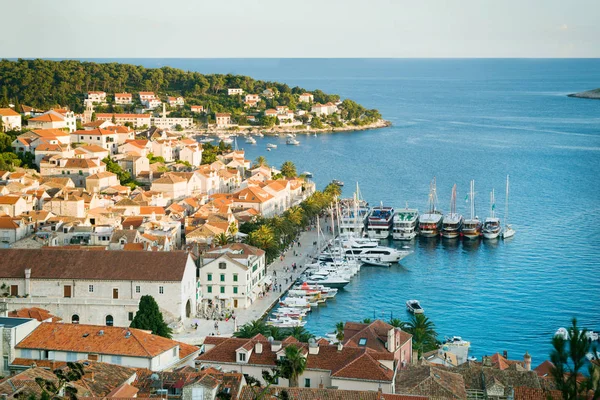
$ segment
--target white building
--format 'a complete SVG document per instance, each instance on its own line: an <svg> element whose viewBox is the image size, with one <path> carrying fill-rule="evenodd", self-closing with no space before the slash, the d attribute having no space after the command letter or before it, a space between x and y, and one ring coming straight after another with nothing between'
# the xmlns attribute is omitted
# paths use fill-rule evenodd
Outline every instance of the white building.
<svg viewBox="0 0 600 400"><path fill-rule="evenodd" d="M334 104L330 102L329 102L325 104L318 104L320 103L314 104L311 108L311 112L315 113L317 116L326 115L330 115L335 113L338 112L338 107Z"/></svg>
<svg viewBox="0 0 600 400"><path fill-rule="evenodd" d="M39 326L40 322L34 319L22 318L0 317L0 338L2 345L0 349L0 358L4 361L0 367L0 372L3 376L7 376L11 375L8 367L13 360L17 357L16 355L15 346L34 330Z"/></svg>
<svg viewBox="0 0 600 400"><path fill-rule="evenodd" d="M78 324L43 322L16 345L15 350L17 357L32 360L69 361L87 360L119 365L134 368L144 368L154 371L168 370L185 366L194 366L194 359L199 353L199 348L152 334L146 331L138 329Z"/></svg>
<svg viewBox="0 0 600 400"><path fill-rule="evenodd" d="M129 326L137 310L141 296L150 295L154 297L166 321L182 320L193 317L196 313L197 290L196 285L196 266L188 253L180 251L160 252L98 251L59 249L46 250L0 249L0 278L7 286L14 297L0 298L11 310L26 307L42 307L67 322L113 326Z"/></svg>
<svg viewBox="0 0 600 400"><path fill-rule="evenodd" d="M209 302L219 304L221 308L248 308L252 303L265 288L266 264L264 251L260 249L241 243L235 243L213 249L203 256L204 265L200 269L200 281L202 286L203 300L206 306Z"/></svg>
<svg viewBox="0 0 600 400"><path fill-rule="evenodd" d="M314 97L312 94L308 93L304 93L299 96L299 101L302 102L312 102L314 101Z"/></svg>
<svg viewBox="0 0 600 400"><path fill-rule="evenodd" d="M169 106L183 106L185 103L184 98L180 96L176 97L172 97L170 95L167 99Z"/></svg>
<svg viewBox="0 0 600 400"><path fill-rule="evenodd" d="M0 118L2 122L2 130L6 131L11 130L21 130L21 125L22 117L20 116L22 115L10 108L0 108Z"/></svg>
<svg viewBox="0 0 600 400"><path fill-rule="evenodd" d="M115 93L114 97L115 103L116 104L125 105L132 104L132 94L130 93Z"/></svg>
<svg viewBox="0 0 600 400"><path fill-rule="evenodd" d="M41 115L28 120L28 127L31 129L61 129L70 132L74 132L76 129L76 118L74 112L64 109L60 109L58 110L51 110Z"/></svg>
<svg viewBox="0 0 600 400"><path fill-rule="evenodd" d="M116 124L121 125L125 125L125 123L131 123L135 127L140 127L144 126L149 127L151 126L151 114L132 114L122 113L118 114L110 113L97 113L96 116L98 120L112 121L114 117L114 119Z"/></svg>
<svg viewBox="0 0 600 400"><path fill-rule="evenodd" d="M148 101L149 100L157 98L155 97L157 96L153 93L155 92L139 92L139 96L140 102Z"/></svg>
<svg viewBox="0 0 600 400"><path fill-rule="evenodd" d="M201 105L192 105L191 108L191 112L196 113L203 113L204 111L204 107Z"/></svg>
<svg viewBox="0 0 600 400"><path fill-rule="evenodd" d="M106 93L102 91L89 91L87 94L87 100L93 103L100 104L105 103L106 101Z"/></svg>
<svg viewBox="0 0 600 400"><path fill-rule="evenodd" d="M234 95L241 95L243 94L243 90L240 88L228 88L228 94L229 96Z"/></svg>
<svg viewBox="0 0 600 400"><path fill-rule="evenodd" d="M231 115L228 113L216 113L215 115L216 123L217 127L226 127L230 125L231 123Z"/></svg>
<svg viewBox="0 0 600 400"><path fill-rule="evenodd" d="M99 146L107 150L112 154L116 154L118 149L118 140L119 136L117 132L100 128L89 130L82 130L76 131L71 134L71 143L85 143Z"/></svg>

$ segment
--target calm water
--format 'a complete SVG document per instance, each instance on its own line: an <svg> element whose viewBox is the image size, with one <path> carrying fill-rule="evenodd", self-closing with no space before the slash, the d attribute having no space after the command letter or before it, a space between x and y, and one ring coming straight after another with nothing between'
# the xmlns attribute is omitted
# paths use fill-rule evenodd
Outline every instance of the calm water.
<svg viewBox="0 0 600 400"><path fill-rule="evenodd" d="M419 298L428 315L436 324L440 335L459 335L472 342L472 353L478 356L508 349L511 358L521 358L527 349L532 355L534 365L548 357L552 333L575 315L586 328L600 330L600 250L597 242L600 231L600 101L567 98L565 94L600 87L600 60L125 60L151 67L165 65L209 73L239 73L341 95L378 110L395 125L391 128L358 133L299 137L300 147L285 146L285 139L259 139L256 146L242 144L251 160L262 154L275 166L292 159L300 171L311 171L320 189L333 178L345 181L344 195L350 196L357 180L367 201L402 207L406 203L423 211L426 207L429 181L436 175L441 209L447 212L452 184L458 184L458 210L467 215L469 205L464 201L470 179L476 179L476 213L482 218L489 214L489 192L495 187L498 213L503 216L505 175L511 175L511 221L518 234L511 241L467 245L461 242L417 241L410 245L415 251L393 268L366 268L331 302L310 315L307 327L318 335L332 330L335 322L392 315L405 319L404 302L410 298ZM266 153L265 143L276 141L279 149Z"/></svg>

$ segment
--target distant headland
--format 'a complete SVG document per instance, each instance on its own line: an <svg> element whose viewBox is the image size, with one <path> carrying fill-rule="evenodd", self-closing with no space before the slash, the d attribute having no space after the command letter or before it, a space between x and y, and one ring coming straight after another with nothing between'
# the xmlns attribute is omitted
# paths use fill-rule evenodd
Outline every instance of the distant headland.
<svg viewBox="0 0 600 400"><path fill-rule="evenodd" d="M568 95L568 97L584 98L589 99L600 99L600 88L596 89L595 89L587 91L571 94Z"/></svg>

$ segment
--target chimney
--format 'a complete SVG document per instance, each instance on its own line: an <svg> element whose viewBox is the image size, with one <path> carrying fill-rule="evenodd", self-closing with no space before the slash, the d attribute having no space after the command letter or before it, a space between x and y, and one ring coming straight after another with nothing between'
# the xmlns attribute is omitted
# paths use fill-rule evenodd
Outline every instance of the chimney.
<svg viewBox="0 0 600 400"><path fill-rule="evenodd" d="M506 359L508 359L508 354L507 350L504 350L503 353L503 357Z"/></svg>
<svg viewBox="0 0 600 400"><path fill-rule="evenodd" d="M262 354L263 346L261 342L257 342L255 345L255 353L258 354Z"/></svg>
<svg viewBox="0 0 600 400"><path fill-rule="evenodd" d="M323 389L324 387L323 383L319 383L318 387L319 389Z"/></svg>
<svg viewBox="0 0 600 400"><path fill-rule="evenodd" d="M387 350L390 352L395 352L396 348L395 328L392 327L392 328L388 330L387 335Z"/></svg>
<svg viewBox="0 0 600 400"><path fill-rule="evenodd" d="M319 354L319 347L318 343L314 342L310 342L312 343L309 343L309 354L310 354L314 355Z"/></svg>
<svg viewBox="0 0 600 400"><path fill-rule="evenodd" d="M530 354L526 351L525 355L524 356L524 368L528 371L532 370L531 369L531 362L532 360Z"/></svg>
<svg viewBox="0 0 600 400"><path fill-rule="evenodd" d="M90 378L91 381L94 382L95 382L95 373L93 370L90 375L91 375Z"/></svg>
<svg viewBox="0 0 600 400"><path fill-rule="evenodd" d="M492 362L490 357L486 355L482 357L482 365L485 367L490 367L492 366Z"/></svg>
<svg viewBox="0 0 600 400"><path fill-rule="evenodd" d="M25 289L24 287L25 295L31 294L30 293L30 288L31 284L30 280L31 276L31 268L26 268L24 272L25 278Z"/></svg>
<svg viewBox="0 0 600 400"><path fill-rule="evenodd" d="M282 346L282 345L281 341L272 341L271 344L271 351L276 352L280 350Z"/></svg>
<svg viewBox="0 0 600 400"><path fill-rule="evenodd" d="M337 346L337 350L340 351L342 351L343 347L343 344L340 342L338 342Z"/></svg>

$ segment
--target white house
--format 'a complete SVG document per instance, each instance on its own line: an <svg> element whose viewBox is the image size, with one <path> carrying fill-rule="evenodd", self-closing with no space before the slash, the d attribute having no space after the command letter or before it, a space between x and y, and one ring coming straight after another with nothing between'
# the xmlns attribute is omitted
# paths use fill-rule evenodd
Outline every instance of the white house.
<svg viewBox="0 0 600 400"><path fill-rule="evenodd" d="M106 93L102 91L89 91L87 94L87 98L90 102L94 103L101 104L106 102Z"/></svg>
<svg viewBox="0 0 600 400"><path fill-rule="evenodd" d="M320 103L314 104L311 108L311 112L315 113L317 116L324 115L330 115L335 113L338 112L338 107L334 104L330 102L329 102L325 104L318 104Z"/></svg>
<svg viewBox="0 0 600 400"><path fill-rule="evenodd" d="M172 97L170 96L167 98L169 106L182 106L185 104L184 99L184 98L180 96L176 97Z"/></svg>
<svg viewBox="0 0 600 400"><path fill-rule="evenodd" d="M144 368L154 371L160 371L194 365L194 359L201 350L197 347L162 337L140 329L105 326L48 322L43 322L15 346L16 357L32 360L44 360L69 362L83 359L134 368Z"/></svg>
<svg viewBox="0 0 600 400"><path fill-rule="evenodd" d="M137 310L141 296L150 295L154 297L166 321L184 320L196 315L197 292L196 281L196 266L188 253L182 251L160 252L98 251L62 249L0 249L0 278L7 286L14 298L0 298L9 308L36 307L43 308L67 322L113 326L129 326Z"/></svg>
<svg viewBox="0 0 600 400"><path fill-rule="evenodd" d="M100 192L105 189L115 186L120 185L117 175L111 172L106 171L91 175L86 178L86 190L90 193L96 193Z"/></svg>
<svg viewBox="0 0 600 400"><path fill-rule="evenodd" d="M76 118L73 111L62 109L58 110L51 110L43 114L28 120L28 127L32 129L60 129L72 132L76 130Z"/></svg>
<svg viewBox="0 0 600 400"><path fill-rule="evenodd" d="M228 113L216 113L215 115L216 123L217 127L226 127L230 125L231 123L231 115Z"/></svg>
<svg viewBox="0 0 600 400"><path fill-rule="evenodd" d="M25 220L21 218L14 218L7 216L0 216L0 246L13 243L33 233L33 224L27 224Z"/></svg>
<svg viewBox="0 0 600 400"><path fill-rule="evenodd" d="M118 141L119 135L114 131L100 128L89 130L82 130L76 131L71 134L71 142L76 143L85 143L99 146L108 150L112 154L116 154L118 149Z"/></svg>
<svg viewBox="0 0 600 400"><path fill-rule="evenodd" d="M234 95L241 95L243 94L243 90L240 88L228 88L228 94L229 96Z"/></svg>
<svg viewBox="0 0 600 400"><path fill-rule="evenodd" d="M24 318L0 317L0 339L2 344L0 348L0 357L4 361L0 368L0 372L3 376L7 376L11 375L8 367L12 361L16 358L15 346L41 324L36 319Z"/></svg>
<svg viewBox="0 0 600 400"><path fill-rule="evenodd" d="M203 113L204 111L204 107L201 105L192 105L191 108L191 112L196 113Z"/></svg>
<svg viewBox="0 0 600 400"><path fill-rule="evenodd" d="M126 123L131 123L135 127L140 127L144 126L151 127L151 114L134 114L120 113L116 114L112 113L97 113L96 116L98 120L103 120L112 121L114 117L114 119L116 124L123 125Z"/></svg>
<svg viewBox="0 0 600 400"><path fill-rule="evenodd" d="M153 93L155 92L139 92L139 96L140 102L148 101L149 100L157 98L155 97L157 96Z"/></svg>
<svg viewBox="0 0 600 400"><path fill-rule="evenodd" d="M205 304L209 302L217 303L223 308L245 308L249 307L261 291L265 290L265 280L266 272L265 251L242 243L233 243L228 245L213 249L203 256L204 265L200 269L200 275L199 280L202 286L203 300Z"/></svg>
<svg viewBox="0 0 600 400"><path fill-rule="evenodd" d="M312 102L314 101L314 97L312 94L308 93L304 93L299 96L299 101L302 102Z"/></svg>
<svg viewBox="0 0 600 400"><path fill-rule="evenodd" d="M114 98L115 104L119 104L124 105L132 104L132 95L133 94L124 92L125 93L115 93Z"/></svg>
<svg viewBox="0 0 600 400"><path fill-rule="evenodd" d="M202 150L201 145L198 144L194 145L188 145L179 150L179 160L184 161L189 163L193 166L197 167L201 165L202 157Z"/></svg>
<svg viewBox="0 0 600 400"><path fill-rule="evenodd" d="M13 130L21 130L21 125L22 117L20 116L22 115L10 108L0 108L0 118L2 122L2 128L4 131Z"/></svg>
<svg viewBox="0 0 600 400"><path fill-rule="evenodd" d="M246 94L245 97L245 102L258 102L261 100L259 95L255 94Z"/></svg>

